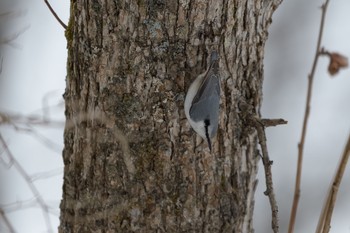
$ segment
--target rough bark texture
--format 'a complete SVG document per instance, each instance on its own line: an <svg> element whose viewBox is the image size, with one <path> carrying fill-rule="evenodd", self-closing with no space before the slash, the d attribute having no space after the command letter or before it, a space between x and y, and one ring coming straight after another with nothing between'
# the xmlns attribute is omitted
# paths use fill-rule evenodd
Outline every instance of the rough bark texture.
<svg viewBox="0 0 350 233"><path fill-rule="evenodd" d="M224 1L190 0L102 0L98 1L72 0L71 19L66 33L68 42L67 85L65 96L67 122L64 136L65 144L63 155L65 165L60 231L61 232L253 232L252 222L258 157L256 132L246 127L237 105L238 98L253 106L258 115L262 96L264 46L272 14L281 1L248 0ZM207 68L207 57L213 49L218 50L220 55L222 98L219 130L211 153L190 127L185 117L183 106L186 91L195 77Z"/></svg>

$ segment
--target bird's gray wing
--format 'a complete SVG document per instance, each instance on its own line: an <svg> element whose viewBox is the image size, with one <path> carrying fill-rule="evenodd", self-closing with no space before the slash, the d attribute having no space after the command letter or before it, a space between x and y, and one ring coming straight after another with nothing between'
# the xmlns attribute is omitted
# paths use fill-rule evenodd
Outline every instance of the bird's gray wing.
<svg viewBox="0 0 350 233"><path fill-rule="evenodd" d="M200 121L209 120L212 122L218 122L219 109L220 95L220 78L219 74L212 69L209 69L208 73L204 78L199 90L193 100L192 105L190 109L190 117L196 122Z"/></svg>

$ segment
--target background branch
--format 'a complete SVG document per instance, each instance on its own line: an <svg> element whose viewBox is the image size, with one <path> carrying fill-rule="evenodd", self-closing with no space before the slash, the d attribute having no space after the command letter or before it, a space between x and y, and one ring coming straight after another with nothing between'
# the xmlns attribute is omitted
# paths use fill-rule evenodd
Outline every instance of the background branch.
<svg viewBox="0 0 350 233"><path fill-rule="evenodd" d="M297 169L294 196L291 212L288 230L288 233L292 233L294 230L296 216L300 195L300 188L302 169L303 153L305 142L306 133L310 110L312 91L313 82L317 64L318 63L318 59L320 55L319 53L320 51L322 38L325 19L328 4L330 0L326 0L326 2L322 5L321 10L322 8L322 13L320 27L317 44L316 51L312 67L311 72L308 77L308 85L307 92L306 105L304 117L302 130L301 137L298 147L298 156Z"/></svg>
<svg viewBox="0 0 350 233"><path fill-rule="evenodd" d="M24 169L18 162L8 147L5 140L4 139L0 133L0 141L4 150L12 163L12 165L24 179L29 187L33 195L36 199L41 208L43 216L44 217L48 233L49 232L53 232L50 218L49 213L49 209L41 195L39 191L31 180L30 176L27 173Z"/></svg>
<svg viewBox="0 0 350 233"><path fill-rule="evenodd" d="M327 199L326 200L322 211L319 220L317 228L316 233L328 233L330 229L330 223L336 200L341 181L345 171L350 154L350 136L349 134L348 139L343 154L339 163L337 171L335 176L330 186Z"/></svg>
<svg viewBox="0 0 350 233"><path fill-rule="evenodd" d="M279 232L279 228L278 207L277 202L275 196L273 185L271 166L273 162L273 161L270 160L268 153L266 142L266 136L264 128L264 124L258 119L251 117L251 121L257 131L259 140L259 143L261 147L262 153L262 159L264 167L265 173L266 190L264 193L269 199L272 215L272 224L271 222L272 228L274 233L278 233ZM274 120L271 120L265 119L265 122L271 122ZM284 120L281 121L285 122Z"/></svg>
<svg viewBox="0 0 350 233"><path fill-rule="evenodd" d="M0 207L0 216L3 220L10 233L15 233L15 231L12 225L8 219L6 215L2 209Z"/></svg>
<svg viewBox="0 0 350 233"><path fill-rule="evenodd" d="M67 26L59 17L51 6L49 2L47 1L49 0L44 0L45 4L46 4L50 11L56 19L61 25L64 29L67 29Z"/></svg>

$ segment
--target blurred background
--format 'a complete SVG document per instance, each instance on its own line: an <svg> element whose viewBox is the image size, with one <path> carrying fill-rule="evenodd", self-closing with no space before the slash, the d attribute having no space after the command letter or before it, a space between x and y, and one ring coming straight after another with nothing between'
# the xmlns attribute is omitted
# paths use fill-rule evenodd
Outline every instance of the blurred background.
<svg viewBox="0 0 350 233"><path fill-rule="evenodd" d="M54 18L42 0L0 0L0 14L12 9L16 14L9 17L0 16L0 38L16 38L11 42L1 45L0 62L2 69L0 81L0 113L12 114L19 126L1 125L0 132L16 161L5 155L3 147L0 152L0 208L6 211L6 216L16 232L35 233L47 231L48 223L56 233L59 220L59 205L62 193L63 165L61 155L63 140L64 105L62 96L65 86L67 49L63 29ZM268 148L273 162L273 176L279 209L281 232L287 232L294 187L297 157L297 145L300 138L306 96L307 76L310 72L315 50L320 21L322 0L314 0L306 1L284 1L275 13L269 33L265 56L265 75L262 114L264 118L283 118L289 121L287 125L267 129ZM327 191L341 155L350 129L350 69L340 71L338 75L332 78L327 72L328 58L324 57L320 59L315 78L309 124L305 146L300 203L297 216L295 232L314 232ZM350 28L347 24L350 20L350 1L346 0L330 1L327 15L322 46L329 50L350 56ZM348 168L341 185L333 217L331 232L342 233L350 233L350 173ZM255 232L260 233L271 232L271 212L268 199L263 193L265 189L264 168L260 166L258 187L256 192L254 220ZM68 24L69 10L69 1L52 1L51 5L64 22ZM47 205L48 220L36 201L32 186L28 185L26 179L31 181ZM31 115L33 123L37 120L54 119L55 124L33 126L20 116ZM8 232L4 220L0 218L0 232ZM26 173L27 177L20 175L19 170Z"/></svg>

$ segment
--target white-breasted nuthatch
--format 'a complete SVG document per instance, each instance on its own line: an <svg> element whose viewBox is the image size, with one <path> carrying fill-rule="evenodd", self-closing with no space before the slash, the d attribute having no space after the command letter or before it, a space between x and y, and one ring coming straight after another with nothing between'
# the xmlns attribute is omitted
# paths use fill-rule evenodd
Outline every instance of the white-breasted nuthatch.
<svg viewBox="0 0 350 233"><path fill-rule="evenodd" d="M199 75L193 82L190 86L185 99L184 107L186 116L191 126L202 138L208 142L209 148L211 152L211 138L213 138L217 132L219 119L220 90L219 58L217 51L212 51L210 59L210 64L208 70L204 73Z"/></svg>

